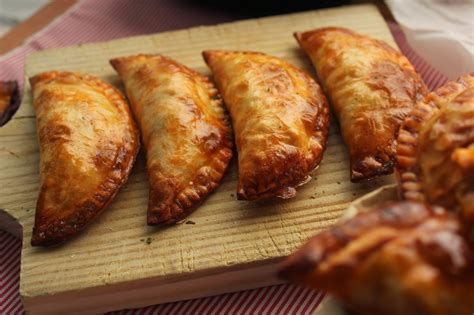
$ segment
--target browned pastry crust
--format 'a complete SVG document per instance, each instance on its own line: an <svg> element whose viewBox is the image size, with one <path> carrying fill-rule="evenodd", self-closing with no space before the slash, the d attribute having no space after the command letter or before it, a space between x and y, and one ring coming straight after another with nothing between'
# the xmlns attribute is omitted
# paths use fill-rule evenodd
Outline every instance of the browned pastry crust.
<svg viewBox="0 0 474 315"><path fill-rule="evenodd" d="M459 221L454 215L440 208L434 209L425 204L412 202L399 202L385 205L372 211L361 213L352 218L316 235L289 257L281 266L280 275L284 277L328 292L340 298L362 314L409 315L429 314L434 315L469 315L474 309L474 251L467 242Z"/></svg>
<svg viewBox="0 0 474 315"><path fill-rule="evenodd" d="M239 199L253 200L274 197L289 198L295 195L295 187L305 183L310 179L310 172L319 165L325 149L329 125L329 111L326 99L317 83L301 70L278 58L256 52L218 51L204 51L203 57L212 71L218 87L222 94L232 120L238 156L239 170L239 180L237 195Z"/></svg>
<svg viewBox="0 0 474 315"><path fill-rule="evenodd" d="M427 88L408 60L400 53L382 41L358 34L350 30L336 27L328 27L294 34L300 45L311 59L320 80L329 97L340 124L342 135L349 151L351 164L351 181L356 182L369 180L380 175L392 173L395 161L396 153L396 140L400 125L418 100L427 93Z"/></svg>
<svg viewBox="0 0 474 315"><path fill-rule="evenodd" d="M31 242L32 246L45 246L58 244L74 236L97 217L111 201L121 186L127 179L138 151L139 143L138 132L132 119L128 105L123 97L115 88L95 77L85 74L52 71L39 74L29 79L33 92L33 105L35 109L37 121L37 129L40 145L40 191L37 203L35 222Z"/></svg>
<svg viewBox="0 0 474 315"><path fill-rule="evenodd" d="M474 73L470 73L450 82L428 95L416 105L411 115L407 117L400 131L398 142L397 173L402 198L410 200L425 201L452 209L462 210L464 217L469 221L474 222Z"/></svg>
<svg viewBox="0 0 474 315"><path fill-rule="evenodd" d="M111 59L111 64L116 69L123 81L141 132L147 156L147 165L150 187L147 223L151 225L176 223L188 215L213 191L218 187L232 156L232 147L231 130L220 96L208 78L166 57L159 55L141 55Z"/></svg>
<svg viewBox="0 0 474 315"><path fill-rule="evenodd" d="M0 81L0 126L2 126L9 120L19 107L20 101L19 95L18 86L16 81Z"/></svg>

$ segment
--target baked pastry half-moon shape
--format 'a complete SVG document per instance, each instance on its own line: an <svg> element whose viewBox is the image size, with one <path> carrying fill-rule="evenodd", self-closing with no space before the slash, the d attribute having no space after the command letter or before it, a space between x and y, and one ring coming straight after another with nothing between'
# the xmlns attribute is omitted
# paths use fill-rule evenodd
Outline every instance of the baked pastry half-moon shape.
<svg viewBox="0 0 474 315"><path fill-rule="evenodd" d="M392 173L396 155L396 140L400 125L413 107L427 92L426 86L413 67L404 56L384 42L359 34L347 29L335 27L329 27L294 34L300 45L311 59L320 80L328 96L340 124L342 136L349 150L351 169L351 181L358 182L369 180L380 175Z"/></svg>
<svg viewBox="0 0 474 315"><path fill-rule="evenodd" d="M147 165L150 187L147 221L149 225L168 224L176 223L188 215L213 191L218 187L232 156L232 146L231 129L220 96L208 78L166 57L159 55L142 55L111 59L111 64L116 69L125 85L126 91L141 132L147 158Z"/></svg>
<svg viewBox="0 0 474 315"><path fill-rule="evenodd" d="M278 58L256 52L218 51L203 51L203 57L213 73L216 82L231 116L238 156L239 176L237 195L239 199L253 200L276 196L284 198L292 197L296 194L295 187L310 180L310 172L317 167L321 160L325 149L329 123L329 111L326 99L317 83L303 71Z"/></svg>
<svg viewBox="0 0 474 315"><path fill-rule="evenodd" d="M37 203L35 222L31 242L32 246L44 246L58 244L74 236L97 217L111 201L121 186L127 179L133 165L139 146L139 137L127 103L118 90L97 78L90 75L71 72L59 72L53 71L39 74L29 79L33 92L33 104L36 114L37 127L40 149L40 191Z"/></svg>
<svg viewBox="0 0 474 315"><path fill-rule="evenodd" d="M401 194L404 199L422 201L440 205L448 208L461 210L467 220L474 223L474 73L462 76L458 80L449 82L426 96L422 101L418 102L411 114L405 121L401 128L398 140L397 175L400 185Z"/></svg>
<svg viewBox="0 0 474 315"><path fill-rule="evenodd" d="M474 250L467 240L459 220L452 214L440 208L435 209L425 204L405 201L383 205L371 211L362 213L315 236L284 261L279 274L288 279L314 287L332 294L362 314L412 315L423 314L437 315L452 314L470 314L474 308Z"/></svg>
<svg viewBox="0 0 474 315"><path fill-rule="evenodd" d="M18 87L16 81L0 81L0 126L4 125L11 117L15 113L18 108L20 103Z"/></svg>

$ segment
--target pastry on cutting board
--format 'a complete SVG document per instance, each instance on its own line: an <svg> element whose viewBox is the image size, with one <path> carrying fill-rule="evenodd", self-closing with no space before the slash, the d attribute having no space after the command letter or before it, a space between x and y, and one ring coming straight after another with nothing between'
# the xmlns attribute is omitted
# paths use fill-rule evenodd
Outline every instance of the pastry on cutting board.
<svg viewBox="0 0 474 315"><path fill-rule="evenodd" d="M11 117L15 113L19 106L20 102L19 95L18 86L16 81L0 81L0 126L4 125Z"/></svg>
<svg viewBox="0 0 474 315"><path fill-rule="evenodd" d="M426 96L422 101L418 102L410 116L405 121L401 128L398 139L397 158L397 177L400 184L400 194L406 200L424 201L451 209L461 211L464 220L474 223L474 73L464 75L454 81L449 82Z"/></svg>
<svg viewBox="0 0 474 315"><path fill-rule="evenodd" d="M231 128L220 96L208 78L169 58L159 55L140 54L126 57L115 58L110 61L123 82L142 136L142 140L146 153L148 174L150 185L147 221L148 225L171 224L180 221L192 212L213 191L218 187L232 156L232 143Z"/></svg>
<svg viewBox="0 0 474 315"><path fill-rule="evenodd" d="M284 261L280 269L280 275L287 279L325 291L341 299L346 305L362 314L409 315L427 314L432 315L468 315L474 310L474 246L468 242L463 228L455 214L440 208L434 208L426 204L409 201L382 204L366 212L362 212L316 235Z"/></svg>
<svg viewBox="0 0 474 315"><path fill-rule="evenodd" d="M81 231L99 215L112 200L122 185L127 179L133 165L139 146L139 137L127 103L119 91L110 85L91 75L68 72L51 71L42 73L30 78L33 95L33 104L36 114L40 153L40 191L37 203L35 222L31 242L32 246L45 246L58 244L72 237Z"/></svg>
<svg viewBox="0 0 474 315"><path fill-rule="evenodd" d="M326 99L319 86L311 77L301 70L278 58L257 52L249 52L210 50L203 52L203 57L211 70L231 117L238 157L239 177L237 195L239 199L252 200L274 197L289 198L296 194L295 187L305 183L310 179L311 172L319 165L325 149L329 125L329 111Z"/></svg>
<svg viewBox="0 0 474 315"><path fill-rule="evenodd" d="M358 34L348 29L337 27L328 27L295 34L296 39L312 61L320 81L328 96L339 122L343 138L348 148L351 166L350 179L354 182L366 181L380 175L392 173L396 155L396 140L400 125L416 103L427 93L427 88L407 58L384 42L367 36Z"/></svg>

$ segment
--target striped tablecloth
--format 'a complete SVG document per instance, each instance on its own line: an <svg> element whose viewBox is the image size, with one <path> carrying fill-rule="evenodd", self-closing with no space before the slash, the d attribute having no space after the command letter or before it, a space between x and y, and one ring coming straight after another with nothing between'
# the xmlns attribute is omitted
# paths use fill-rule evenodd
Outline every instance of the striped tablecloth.
<svg viewBox="0 0 474 315"><path fill-rule="evenodd" d="M36 51L56 47L60 47L82 43L97 42L141 34L148 34L200 25L208 25L236 20L237 16L232 13L194 5L189 1L156 0L152 1L100 0L83 0L45 29L34 36L23 46L0 58L0 80L17 80L22 84L24 58L26 54ZM117 311L110 314L256 314L313 314L324 297L322 292L292 285L279 285L264 288L186 301L150 306L142 309ZM20 257L21 242L6 232L0 231L0 314L23 314L24 310L18 293L19 285ZM429 87L433 89L444 83L447 78L420 58L409 46L400 28L394 23L389 23L390 28L400 48L415 66Z"/></svg>

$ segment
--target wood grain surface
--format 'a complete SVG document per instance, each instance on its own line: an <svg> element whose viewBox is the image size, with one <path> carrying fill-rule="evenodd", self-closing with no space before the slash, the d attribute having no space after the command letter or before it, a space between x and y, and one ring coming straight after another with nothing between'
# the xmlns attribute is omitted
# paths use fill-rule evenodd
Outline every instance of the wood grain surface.
<svg viewBox="0 0 474 315"><path fill-rule="evenodd" d="M26 309L33 313L93 313L211 295L268 285L280 281L273 277L272 269L281 257L286 256L304 241L317 232L333 224L352 200L380 186L393 182L393 176L388 176L366 184L350 184L348 157L336 123L332 121L328 146L321 165L314 175L312 181L299 189L296 199L256 202L236 201L237 167L234 159L220 187L183 224L161 229L146 227L146 216L148 186L143 153L140 153L130 177L113 202L100 218L78 237L60 247L49 249L33 248L29 245L38 189L38 146L30 87L26 84L21 108L11 122L0 130L0 206L23 225L23 243L21 273L21 293ZM343 26L384 40L396 48L395 43L386 24L376 8L369 4L243 21L208 27L200 27L153 35L130 38L40 52L28 56L25 67L26 77L48 70L67 70L89 72L119 86L119 80L108 62L109 58L138 53L160 53L171 57L205 74L210 74L201 57L201 51L207 49L256 50L277 56L305 69L314 76L309 62L293 38L292 33L322 26Z"/></svg>

